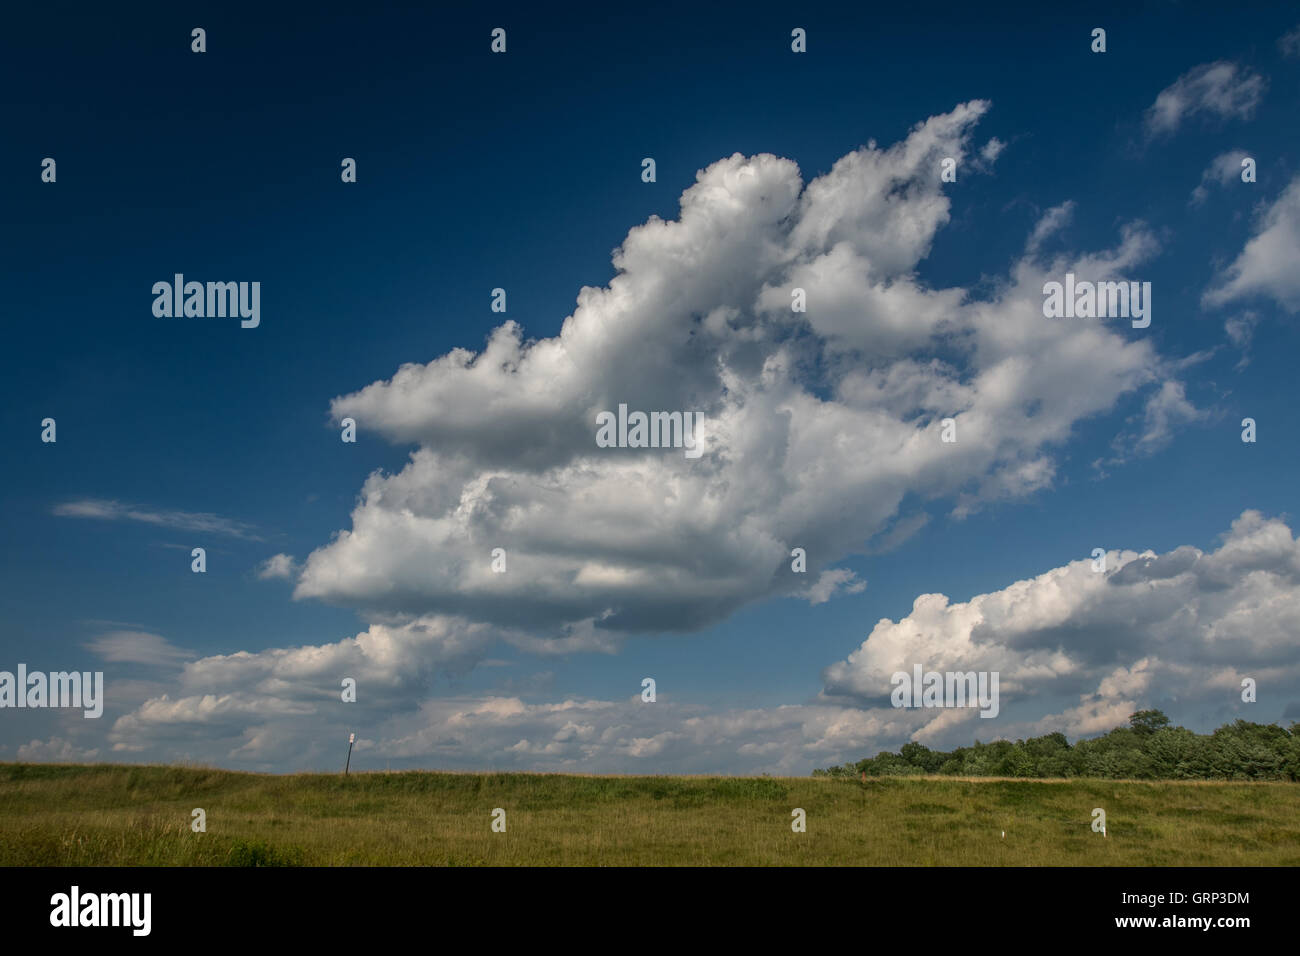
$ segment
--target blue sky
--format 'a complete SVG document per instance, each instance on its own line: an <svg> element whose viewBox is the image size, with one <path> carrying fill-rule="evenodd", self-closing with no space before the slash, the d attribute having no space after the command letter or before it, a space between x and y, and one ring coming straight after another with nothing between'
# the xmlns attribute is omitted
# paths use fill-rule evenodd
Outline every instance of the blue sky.
<svg viewBox="0 0 1300 956"><path fill-rule="evenodd" d="M744 8L420 13L391 7L289 14L204 8L12 14L5 53L3 422L10 451L3 485L0 668L105 670L105 717L5 710L0 759L194 760L268 770L328 767L351 728L362 764L667 772L802 772L917 738L937 746L1056 729L1088 734L1129 705L1158 706L1200 731L1232 718L1300 719L1297 568L1292 539L1297 282L1275 259L1297 245L1295 122L1300 16L1281 5L981 13L745 4ZM895 182L852 227L857 259L827 282L862 274L892 290L833 335L774 318L758 297L833 251L805 244L745 275L748 194L721 170L699 220L736 215L697 261L647 232L634 291L574 337L617 321L624 373L580 365L553 394L610 400L717 401L719 470L693 487L678 462L645 464L645 486L731 494L791 448L828 448L756 487L753 509L730 498L708 521L646 513L645 497L608 495L625 477L565 484L596 449L567 444L589 407L546 398L546 362L478 379L430 366L407 407L377 384L462 348L477 353L506 319L520 324L524 343L558 337L583 287L605 288L616 275L610 252L653 216L673 222L698 173L729 157L781 156L799 167L754 166L776 189L805 187L861 149ZM757 351L796 344L787 386L833 405L834 383L944 358L956 369L938 390L955 396L981 372L1002 314L1027 307L1013 280L1024 261L1059 279L1067 264L1110 254L1122 276L1153 283L1151 328L1106 320L1096 361L1029 372L1052 342L1018 344L1024 393L967 395L990 447L944 469L909 457L903 424L925 433L941 413L898 414L873 471L840 495L790 491L819 465L843 471L829 445L872 441L870 402L768 444L766 407L751 349L729 325L710 343L741 383L725 395L690 367L662 333L673 317L725 307L764 318ZM892 664L859 646L893 647L918 595L943 593L953 606L1086 559L1094 548L1164 555L1186 545L1204 553L1202 566L1156 574L1196 611L1188 620L1102 591L1042 626L986 613L983 631L949 620ZM946 726L881 706L878 673L953 654L954 665L1004 667L1003 716ZM508 472L508 494L532 520L495 598L465 561L501 528L490 508L466 517L465 555L453 548L440 501ZM260 280L262 322L153 316L151 285L180 271L192 280ZM768 582L748 560L803 544L817 539L807 584L832 568L855 575L828 600L811 603L777 560ZM373 472L418 503L391 511L373 501L367 531L339 544ZM1032 440L992 412L1003 400L1056 408L1050 439ZM917 150L963 149L955 184L888 151L912 137ZM727 596L705 615L668 569L699 562L688 577ZM1238 149L1257 162L1257 182L1211 176L1215 160ZM877 185L865 173L819 211L792 213L809 227ZM923 334L907 291L955 290ZM584 555L575 530L612 518L627 521ZM746 294L715 300L699 268L734 277ZM649 583L625 590L564 586L574 576ZM1244 705L1230 684L1259 672L1259 702ZM340 442L336 410L357 415L359 442ZM360 700L343 705L336 687L356 669ZM258 573L275 554L290 556L287 577ZM978 101L977 116L916 128ZM420 447L438 461L399 479ZM875 309L897 309L909 331L890 330ZM189 550L207 548L207 573L191 574ZM340 183L341 158L357 158L358 182ZM488 52L495 26L509 31L506 54ZM791 28L807 29L808 53L790 52ZM657 679L658 701L639 702L642 677ZM1116 390L1079 413L1070 397ZM552 472L526 467L529 453L557 458ZM190 52L192 27L207 29L207 53ZM508 291L506 315L489 310L494 287ZM1244 416L1258 421L1257 443L1239 440ZM44 417L57 419L58 442L39 441ZM927 522L889 544L896 520ZM1088 49L1096 26L1108 30L1105 54ZM42 158L57 160L57 182L41 182ZM1146 252L1118 254L1128 229ZM1051 651L1072 661L1042 678ZM656 182L640 179L645 156L656 159ZM973 328L986 345L962 351Z"/></svg>

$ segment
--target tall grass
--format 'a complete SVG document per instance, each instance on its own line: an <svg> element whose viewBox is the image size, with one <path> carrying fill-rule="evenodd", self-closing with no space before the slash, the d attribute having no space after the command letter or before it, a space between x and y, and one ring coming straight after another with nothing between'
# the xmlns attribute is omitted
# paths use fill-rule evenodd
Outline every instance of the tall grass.
<svg viewBox="0 0 1300 956"><path fill-rule="evenodd" d="M1156 865L1300 865L1300 786L1283 783L1144 782L1075 779L1059 781L918 777L869 779L580 776L524 774L399 773L264 775L172 766L0 764L0 865L178 865L182 866L351 865ZM491 832L491 811L499 806L507 811L507 832ZM1090 829L1095 806L1107 811L1107 836ZM807 811L807 833L791 832L791 809ZM206 810L207 833L190 831L192 809Z"/></svg>

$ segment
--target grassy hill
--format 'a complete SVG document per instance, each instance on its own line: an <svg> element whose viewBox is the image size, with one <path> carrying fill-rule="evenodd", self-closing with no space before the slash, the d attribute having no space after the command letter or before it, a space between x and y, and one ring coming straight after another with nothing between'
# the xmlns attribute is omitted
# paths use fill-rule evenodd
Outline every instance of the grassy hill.
<svg viewBox="0 0 1300 956"><path fill-rule="evenodd" d="M170 766L0 764L0 865L1044 865L1300 865L1300 786L1291 783L971 779L919 777L873 779L598 776L413 772L278 776ZM1107 811L1107 836L1091 831L1092 810ZM207 833L191 832L192 809L206 810ZM790 830L794 807L807 811L807 832ZM491 832L492 810L506 809L506 833Z"/></svg>

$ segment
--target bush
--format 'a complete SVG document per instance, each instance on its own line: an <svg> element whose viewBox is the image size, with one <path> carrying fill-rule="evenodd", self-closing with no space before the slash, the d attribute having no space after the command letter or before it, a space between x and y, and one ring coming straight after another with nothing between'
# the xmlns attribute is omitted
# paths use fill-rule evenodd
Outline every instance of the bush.
<svg viewBox="0 0 1300 956"><path fill-rule="evenodd" d="M260 841L241 841L234 843L229 852L226 865L236 867L283 867L303 865L304 850L298 846L279 847Z"/></svg>

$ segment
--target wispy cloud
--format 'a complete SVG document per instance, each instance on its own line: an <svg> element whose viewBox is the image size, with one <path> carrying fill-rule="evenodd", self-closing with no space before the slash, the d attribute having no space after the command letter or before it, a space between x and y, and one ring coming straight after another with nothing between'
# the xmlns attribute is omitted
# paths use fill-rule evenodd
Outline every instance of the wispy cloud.
<svg viewBox="0 0 1300 956"><path fill-rule="evenodd" d="M79 499L54 506L53 512L56 516L117 521L133 521L180 530L217 534L250 540L262 540L254 531L253 526L244 522L205 512L163 511L127 504L115 500L93 499Z"/></svg>
<svg viewBox="0 0 1300 956"><path fill-rule="evenodd" d="M1243 149L1234 149L1218 155L1203 173L1200 183L1192 192L1190 200L1192 205L1201 205L1208 197L1210 187L1214 185L1225 186L1239 179L1242 172L1242 164L1248 155Z"/></svg>
<svg viewBox="0 0 1300 956"><path fill-rule="evenodd" d="M1072 218L1075 207L1074 201L1068 200L1061 204L1051 208L1039 219L1026 244L1026 252L1031 253L1036 253L1047 238L1059 232L1068 225Z"/></svg>
<svg viewBox="0 0 1300 956"><path fill-rule="evenodd" d="M1145 121L1148 136L1172 133L1189 117L1199 114L1207 114L1225 118L1249 119L1258 105L1267 86L1266 80L1258 74L1227 61L1219 61L1195 67L1182 75L1172 84L1160 92L1146 114Z"/></svg>
<svg viewBox="0 0 1300 956"><path fill-rule="evenodd" d="M1282 36L1278 40L1278 46L1283 56L1292 57L1300 56L1300 25Z"/></svg>
<svg viewBox="0 0 1300 956"><path fill-rule="evenodd" d="M139 663L157 665L175 664L195 657L194 653L173 645L162 636L146 632L125 630L106 633L86 643L85 647L110 663Z"/></svg>

